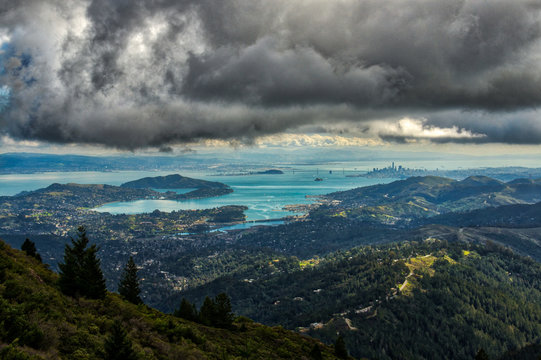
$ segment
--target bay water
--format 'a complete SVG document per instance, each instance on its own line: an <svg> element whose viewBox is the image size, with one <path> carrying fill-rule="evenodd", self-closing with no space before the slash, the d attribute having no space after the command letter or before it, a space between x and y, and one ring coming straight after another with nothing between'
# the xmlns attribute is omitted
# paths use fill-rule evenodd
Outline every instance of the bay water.
<svg viewBox="0 0 541 360"><path fill-rule="evenodd" d="M24 191L30 191L46 187L53 183L105 184L119 185L125 182L151 176L160 176L175 173L194 178L225 183L233 188L233 193L219 197L182 201L160 200L145 200L109 203L95 209L97 211L115 214L126 214L147 213L156 210L165 211L212 208L228 205L243 205L248 207L246 213L248 221L278 219L295 213L284 210L284 206L295 204L308 204L314 200L309 197L370 185L390 182L397 179L373 179L346 176L370 170L374 167L380 168L390 165L390 161L380 161L361 160L349 162L340 162L316 165L310 164L281 167L285 174L274 175L262 174L238 175L217 175L210 169L201 170L155 171L62 172L0 175L0 196L14 195ZM451 161L399 161L404 167L433 169L437 168L444 169L471 168L484 166L511 165L474 161L469 162L459 161L455 164ZM186 192L190 189L179 190L179 192ZM314 181L319 177L323 181Z"/></svg>

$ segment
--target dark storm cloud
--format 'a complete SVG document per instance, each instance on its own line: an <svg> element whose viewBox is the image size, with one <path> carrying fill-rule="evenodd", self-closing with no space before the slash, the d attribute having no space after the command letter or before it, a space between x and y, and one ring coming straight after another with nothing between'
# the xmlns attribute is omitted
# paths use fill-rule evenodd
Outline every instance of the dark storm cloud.
<svg viewBox="0 0 541 360"><path fill-rule="evenodd" d="M529 0L516 1L350 0L336 1L180 0L75 0L67 2L58 0L0 0L0 39L8 39L10 45L0 53L3 71L0 80L9 90L9 103L0 115L0 131L14 138L35 139L63 143L89 143L129 149L151 146L168 149L171 144L216 139L250 142L255 136L297 130L300 126L331 127L335 123L361 123L365 133L396 141L407 141L416 135L370 129L375 120L395 122L404 117L419 117L427 127L445 135L427 137L431 141L474 142L541 143L540 119L536 107L541 104L541 2Z"/></svg>
<svg viewBox="0 0 541 360"><path fill-rule="evenodd" d="M350 68L339 71L326 59L311 48L279 49L274 39L262 39L255 44L242 49L240 53L231 48L221 48L206 59L199 59L192 55L188 63L190 71L183 86L184 93L195 98L232 101L238 101L256 105L260 104L277 106L301 104L320 104L361 103L366 106L376 106L389 103L401 90L409 76L400 70L393 69L385 65L377 65Z"/></svg>

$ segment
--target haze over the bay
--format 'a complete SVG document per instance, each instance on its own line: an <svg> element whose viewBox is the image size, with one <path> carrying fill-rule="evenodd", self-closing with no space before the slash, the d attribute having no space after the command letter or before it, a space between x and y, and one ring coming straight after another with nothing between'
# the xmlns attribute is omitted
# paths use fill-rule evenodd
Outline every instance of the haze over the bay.
<svg viewBox="0 0 541 360"><path fill-rule="evenodd" d="M539 153L541 138L541 0L447 1L423 0L301 0L297 1L229 0L121 0L0 0L0 145L4 149L52 146L57 151L69 151L74 147L96 146L109 150L187 149L192 147L253 144L259 146L394 146L399 149L422 145L429 149L476 153L504 148L508 151Z"/></svg>

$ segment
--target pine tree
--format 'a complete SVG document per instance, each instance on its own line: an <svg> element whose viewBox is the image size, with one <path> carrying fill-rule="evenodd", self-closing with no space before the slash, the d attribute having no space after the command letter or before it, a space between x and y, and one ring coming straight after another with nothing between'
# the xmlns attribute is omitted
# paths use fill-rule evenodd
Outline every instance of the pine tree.
<svg viewBox="0 0 541 360"><path fill-rule="evenodd" d="M82 288L82 294L88 298L99 299L103 299L106 294L106 283L100 265L101 263L97 256L98 247L94 244L86 250L84 258L82 278L83 282L80 284Z"/></svg>
<svg viewBox="0 0 541 360"><path fill-rule="evenodd" d="M139 283L137 275L137 268L134 261L131 255L123 271L118 287L119 294L126 300L134 304L138 304L142 303L140 296L140 292Z"/></svg>
<svg viewBox="0 0 541 360"><path fill-rule="evenodd" d="M343 338L340 334L335 343L334 348L335 355L339 358L343 359L347 359L349 356L344 339Z"/></svg>
<svg viewBox="0 0 541 360"><path fill-rule="evenodd" d="M174 312L174 316L182 318L188 320L192 321L196 321L198 320L198 316L197 311L194 304L192 304L184 298L181 301L180 307Z"/></svg>
<svg viewBox="0 0 541 360"><path fill-rule="evenodd" d="M42 263L42 259L36 248L35 243L26 238L23 244L22 244L21 248L27 255L35 258Z"/></svg>
<svg viewBox="0 0 541 360"><path fill-rule="evenodd" d="M85 228L81 225L78 229L78 239L71 239L72 246L66 244L64 258L64 263L59 264L60 271L59 286L63 293L70 296L85 296L91 298L103 298L106 293L105 281L100 266L100 262L96 255L98 248L94 245L87 249L86 248L89 242Z"/></svg>
<svg viewBox="0 0 541 360"><path fill-rule="evenodd" d="M201 323L208 326L212 326L214 323L215 310L215 306L214 302L211 298L207 296L204 301L200 309L199 314L199 319Z"/></svg>
<svg viewBox="0 0 541 360"><path fill-rule="evenodd" d="M133 360L138 359L133 349L131 340L128 337L126 332L119 321L116 321L113 326L110 336L106 340L104 345L105 349L105 360Z"/></svg>
<svg viewBox="0 0 541 360"><path fill-rule="evenodd" d="M314 344L314 346L310 352L309 356L310 356L311 359L316 360L323 360L323 356L322 355L321 350L318 344Z"/></svg>
<svg viewBox="0 0 541 360"><path fill-rule="evenodd" d="M230 300L226 293L221 293L216 296L214 302L214 310L213 325L217 327L226 328L230 327L233 323L234 315L232 312L232 308Z"/></svg>
<svg viewBox="0 0 541 360"><path fill-rule="evenodd" d="M78 239L71 238L71 245L65 244L64 263L59 263L59 285L62 292L67 295L72 296L77 296L82 295L80 289L83 260L88 240L85 229L81 226L79 229Z"/></svg>

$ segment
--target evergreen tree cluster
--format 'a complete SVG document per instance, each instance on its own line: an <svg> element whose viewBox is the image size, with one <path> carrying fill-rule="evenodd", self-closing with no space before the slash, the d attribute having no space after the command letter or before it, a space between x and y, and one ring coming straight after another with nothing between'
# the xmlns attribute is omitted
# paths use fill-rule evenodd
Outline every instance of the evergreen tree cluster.
<svg viewBox="0 0 541 360"><path fill-rule="evenodd" d="M323 360L323 356L321 352L321 350L318 344L314 344L314 345L309 355L312 360Z"/></svg>
<svg viewBox="0 0 541 360"><path fill-rule="evenodd" d="M94 244L87 248L89 241L84 226L78 227L78 239L71 239L72 245L66 244L64 258L64 263L59 263L60 272L59 285L62 292L67 295L72 296L82 296L95 299L101 299L105 297L106 291L105 279L100 267L100 261L96 255L99 248Z"/></svg>
<svg viewBox="0 0 541 360"><path fill-rule="evenodd" d="M222 328L230 328L234 319L234 315L232 312L231 302L229 297L224 293L219 294L213 299L207 296L204 301L199 311L197 311L196 307L183 297L179 308L174 313L175 316L183 318L187 320L198 322L208 326L212 326Z"/></svg>
<svg viewBox="0 0 541 360"><path fill-rule="evenodd" d="M349 356L344 339L340 334L334 344L335 352L335 354L338 358L343 359L347 359Z"/></svg>
<svg viewBox="0 0 541 360"><path fill-rule="evenodd" d="M42 259L36 248L35 243L26 238L24 242L21 247L21 250L25 251L25 253L29 256L33 257L39 261L40 262L42 262Z"/></svg>

